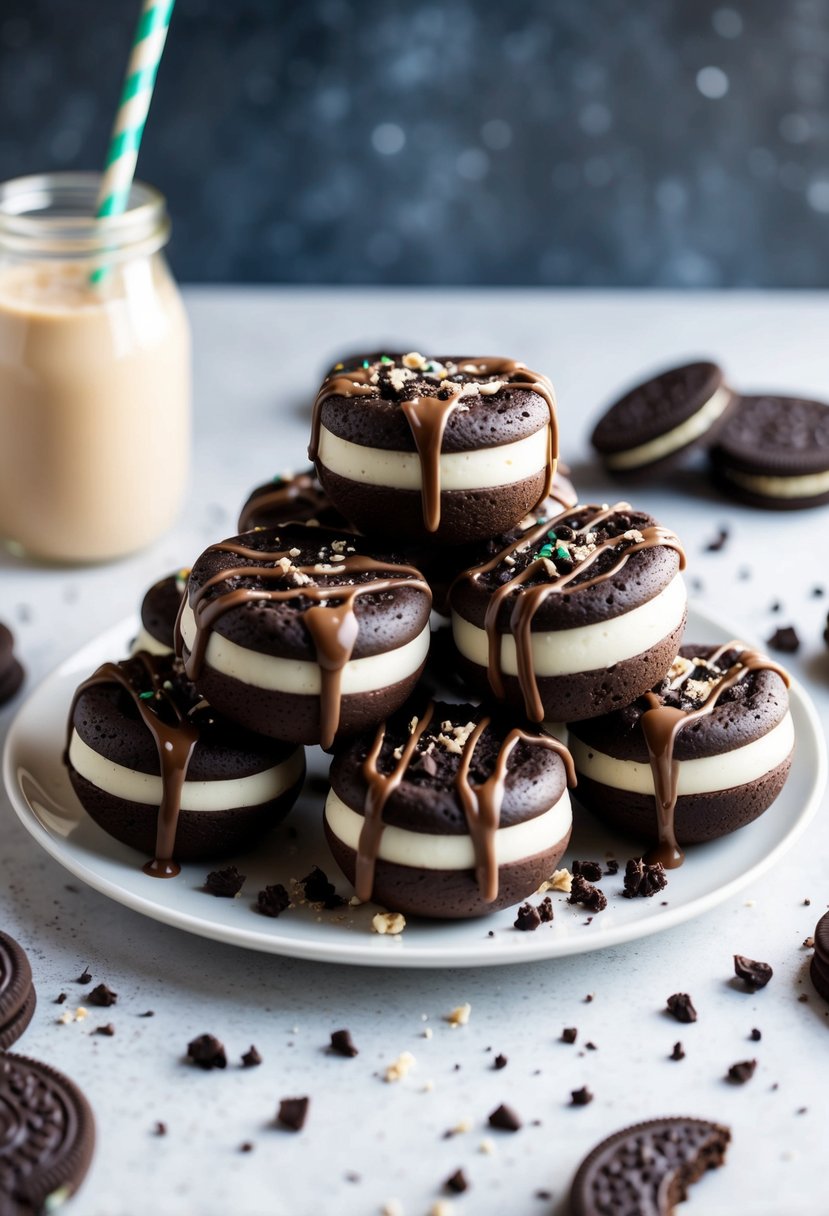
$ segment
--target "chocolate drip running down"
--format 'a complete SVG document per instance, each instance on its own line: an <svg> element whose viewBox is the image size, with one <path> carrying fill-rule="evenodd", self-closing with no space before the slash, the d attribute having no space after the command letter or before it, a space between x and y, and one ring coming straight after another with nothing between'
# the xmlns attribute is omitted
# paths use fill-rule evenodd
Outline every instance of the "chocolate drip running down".
<svg viewBox="0 0 829 1216"><path fill-rule="evenodd" d="M499 825L509 759L516 745L521 741L553 751L563 759L569 786L576 785L575 768L568 749L552 736L530 734L518 728L511 729L501 743L491 775L481 784L473 784L470 773L476 746L493 719L484 715L464 741L454 787L464 813L474 852L476 880L483 899L492 903L498 896L499 882L495 843ZM372 746L362 768L367 784L363 824L357 846L355 889L357 897L364 902L372 898L375 870L384 828L383 813L388 800L404 779L421 740L433 718L435 706L430 702L421 716L412 720L409 736L391 772L383 775L377 766L386 736L387 724L383 722L378 728Z"/></svg>
<svg viewBox="0 0 829 1216"><path fill-rule="evenodd" d="M420 462L422 511L426 531L434 533L439 529L441 514L441 479L440 460L443 436L450 416L457 407L468 383L495 377L503 378L498 389L531 391L542 397L547 404L549 415L546 479L542 498L550 494L558 453L554 388L547 377L526 367L525 363L499 357L466 357L455 360L434 360L444 370L453 369L445 378L437 380L435 395L416 395L399 403L409 425ZM381 362L343 373L331 374L324 382L313 405L309 458L314 462L318 456L322 404L332 396L352 397L377 395ZM418 370L419 378L429 378L431 373ZM403 356L403 367L410 371L405 360L416 356ZM459 381L452 378L457 375L466 378Z"/></svg>
<svg viewBox="0 0 829 1216"><path fill-rule="evenodd" d="M165 878L175 877L180 871L174 855L182 792L192 753L200 737L198 727L181 708L168 686L169 660L161 660L145 651L141 651L128 660L104 663L87 679L80 684L74 695L69 715L67 753L72 734L74 714L79 698L87 689L116 684L129 695L142 721L149 731L157 749L162 787L162 798L158 810L155 857L144 865L144 872L152 877Z"/></svg>
<svg viewBox="0 0 829 1216"><path fill-rule="evenodd" d="M765 670L777 673L788 687L790 683L788 673L780 666L761 653L747 648L741 642L732 640L718 648L706 661L706 667L713 668L728 651L738 651L738 657L712 686L711 690L698 708L690 710L664 704L656 692L646 693L644 698L648 706L640 718L640 724L647 745L654 784L659 843L644 856L648 863L660 862L665 868L675 868L682 864L684 854L676 838L674 820L678 794L679 762L674 759L675 741L680 730L713 712L724 693L737 684L749 673ZM688 668L668 685L671 690L679 690L690 678L696 667L691 659Z"/></svg>
<svg viewBox="0 0 829 1216"><path fill-rule="evenodd" d="M312 601L303 616L320 670L320 700L321 744L325 749L333 743L340 721L342 672L353 652L360 628L354 609L358 597L405 587L421 591L431 600L431 590L416 567L380 561L358 553L345 553L337 563L294 566L290 550L262 551L231 540L210 546L207 553L228 553L255 563L218 571L197 590L191 605L196 625L196 635L184 665L188 678L197 682L205 657L209 639L218 619L230 610L252 602L293 603L298 609L300 600ZM285 581L287 569L299 585L270 589L232 585L240 580ZM176 625L176 653L182 656L181 614L187 601L185 597ZM346 583L344 578L370 573L380 576L361 583ZM334 581L313 583L311 579L332 577Z"/></svg>
<svg viewBox="0 0 829 1216"><path fill-rule="evenodd" d="M501 657L501 635L496 627L501 606L510 595L515 599L510 618L510 630L515 640L519 683L527 715L532 721L541 722L544 718L544 709L538 689L532 654L532 626L536 613L550 595L568 595L605 581L620 571L634 553L658 546L673 548L679 555L681 569L685 568L685 554L676 534L658 525L651 525L640 530L629 529L616 536L608 537L577 561L568 553L572 568L566 573L559 573L542 549L533 561L493 591L487 606L485 625L488 642L488 679L494 694L501 699L504 695L504 681ZM519 550L530 549L552 537L552 549L557 543L554 536L556 526L587 512L587 518L579 524L579 532L585 532L596 528L615 514L632 511L629 503L619 502L612 506L582 506L567 509L527 531L485 563L462 573L459 577L475 581L492 571ZM581 577L606 552L619 552L619 559L602 573L586 578ZM543 570L550 580L530 587L524 585Z"/></svg>
<svg viewBox="0 0 829 1216"><path fill-rule="evenodd" d="M307 472L284 477L275 477L271 482L254 490L243 507L238 522L239 532L246 532L257 526L257 521L272 520L276 523L318 520L323 526L344 527L345 521L336 510L311 470Z"/></svg>

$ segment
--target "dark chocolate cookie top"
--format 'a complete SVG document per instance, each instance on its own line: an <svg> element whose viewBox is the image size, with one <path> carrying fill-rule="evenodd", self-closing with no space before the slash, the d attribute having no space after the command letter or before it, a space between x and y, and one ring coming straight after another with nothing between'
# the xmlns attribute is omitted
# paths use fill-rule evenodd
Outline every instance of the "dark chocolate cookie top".
<svg viewBox="0 0 829 1216"><path fill-rule="evenodd" d="M141 607L141 619L143 627L151 637L172 651L174 646L174 627L178 612L186 587L190 569L184 568L159 580L148 589L143 599Z"/></svg>
<svg viewBox="0 0 829 1216"><path fill-rule="evenodd" d="M712 455L715 464L728 466L750 473L766 473L773 476L800 475L829 470L829 405L821 401L785 396L741 396L734 411L719 434Z"/></svg>
<svg viewBox="0 0 829 1216"><path fill-rule="evenodd" d="M723 372L714 362L699 361L663 371L631 389L608 408L594 428L591 438L592 445L602 454L614 454L650 442L676 427L696 413L723 384Z"/></svg>
<svg viewBox="0 0 829 1216"><path fill-rule="evenodd" d="M252 490L241 510L238 523L240 533L255 528L271 528L289 522L304 522L315 521L323 527L349 530L348 522L333 505L316 477L313 468L305 472L289 475L274 476L271 480L259 485Z"/></svg>
<svg viewBox="0 0 829 1216"><path fill-rule="evenodd" d="M729 1128L716 1123L688 1117L669 1117L641 1123L621 1130L600 1143L583 1161L574 1179L570 1199L570 1216L671 1216L675 1205L687 1197L688 1188L708 1170L722 1166L731 1136Z"/></svg>
<svg viewBox="0 0 829 1216"><path fill-rule="evenodd" d="M14 655L14 638L10 629L0 621L0 705L11 699L19 689L24 679L24 669Z"/></svg>
<svg viewBox="0 0 829 1216"><path fill-rule="evenodd" d="M36 1001L29 961L21 946L9 935L0 931L0 1051L6 1049L16 1041L28 1024L34 1011Z"/></svg>
<svg viewBox="0 0 829 1216"><path fill-rule="evenodd" d="M0 1210L13 1216L42 1212L50 1196L65 1189L70 1195L79 1187L89 1167L95 1143L94 1118L88 1102L75 1084L59 1072L37 1061L9 1053L0 1056Z"/></svg>

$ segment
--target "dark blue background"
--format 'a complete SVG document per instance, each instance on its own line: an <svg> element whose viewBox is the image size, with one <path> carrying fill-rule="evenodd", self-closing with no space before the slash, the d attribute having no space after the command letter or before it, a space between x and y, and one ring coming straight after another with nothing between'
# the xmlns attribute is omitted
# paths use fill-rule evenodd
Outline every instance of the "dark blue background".
<svg viewBox="0 0 829 1216"><path fill-rule="evenodd" d="M524 0L410 0L178 0L138 170L167 194L175 223L171 258L181 279L343 283L416 283L731 286L754 285L823 286L829 284L829 2L823 0ZM0 0L0 176L7 177L48 168L97 167L103 159L138 5L130 0Z"/></svg>

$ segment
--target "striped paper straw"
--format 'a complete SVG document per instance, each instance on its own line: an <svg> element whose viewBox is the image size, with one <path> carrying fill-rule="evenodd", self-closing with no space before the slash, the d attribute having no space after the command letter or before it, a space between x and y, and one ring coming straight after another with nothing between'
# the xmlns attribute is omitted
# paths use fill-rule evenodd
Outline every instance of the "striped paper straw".
<svg viewBox="0 0 829 1216"><path fill-rule="evenodd" d="M144 0L135 35L106 159L96 206L96 215L100 218L121 214L126 208L134 176L137 158L155 82L175 0Z"/></svg>

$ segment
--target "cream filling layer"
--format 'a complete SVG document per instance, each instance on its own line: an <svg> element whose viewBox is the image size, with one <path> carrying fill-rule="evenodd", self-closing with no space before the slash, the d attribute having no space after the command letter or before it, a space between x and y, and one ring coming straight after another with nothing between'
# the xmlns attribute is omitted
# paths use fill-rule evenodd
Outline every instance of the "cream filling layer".
<svg viewBox="0 0 829 1216"><path fill-rule="evenodd" d="M533 434L508 444L440 455L440 486L443 491L468 490L509 485L534 476L546 469L548 456L548 428L544 427ZM320 431L319 458L328 470L338 475L363 484L409 490L420 490L422 486L421 457L415 452L390 451L356 444L336 436L323 426Z"/></svg>
<svg viewBox="0 0 829 1216"><path fill-rule="evenodd" d="M764 496L786 499L815 496L829 492L829 471L805 475L781 476L747 474L739 470L723 468L722 473L731 481L740 486Z"/></svg>
<svg viewBox="0 0 829 1216"><path fill-rule="evenodd" d="M213 631L208 641L204 661L216 671L254 687L269 691L280 691L293 694L319 696L321 689L321 674L319 664L313 661L274 657L239 645ZM428 624L415 638L395 649L376 655L350 660L342 670L341 691L343 695L367 692L390 686L414 674L425 659L429 649L430 631ZM194 613L188 603L182 613L181 628L183 638L190 650L196 634Z"/></svg>
<svg viewBox="0 0 829 1216"><path fill-rule="evenodd" d="M142 624L142 626L132 645L130 654L134 655L141 651L156 655L170 655L174 653L173 649L167 646L151 635Z"/></svg>
<svg viewBox="0 0 829 1216"><path fill-rule="evenodd" d="M788 711L784 718L767 734L750 743L723 754L678 762L678 796L712 793L757 781L782 763L790 754L794 745L794 729L791 715ZM655 792L652 772L649 763L616 759L596 750L578 739L571 732L568 743L578 774L614 789L653 796Z"/></svg>
<svg viewBox="0 0 829 1216"><path fill-rule="evenodd" d="M384 828L379 847L379 859L404 866L443 871L473 869L475 865L473 844L469 835L442 835L416 832L390 825ZM498 829L495 834L495 856L499 866L519 862L550 849L570 831L572 824L572 813L569 794L566 789L549 810L536 817L512 826ZM326 801L325 816L331 831L346 846L356 851L365 819L348 806L332 789Z"/></svg>
<svg viewBox="0 0 829 1216"><path fill-rule="evenodd" d="M714 423L722 414L732 398L731 390L722 385L691 417L670 430L650 441L617 453L604 455L602 458L607 468L623 470L654 462L678 450L707 432Z"/></svg>
<svg viewBox="0 0 829 1216"><path fill-rule="evenodd" d="M298 747L284 762L263 771L235 779L200 781L184 780L180 810L212 813L232 809L257 806L276 798L301 780L304 768L304 748ZM69 747L69 760L76 771L89 782L111 796L132 802L159 807L162 800L162 780L160 775L147 774L118 764L102 756L87 744L73 731Z"/></svg>
<svg viewBox="0 0 829 1216"><path fill-rule="evenodd" d="M687 596L683 578L678 572L665 588L649 601L630 611L602 622L565 630L531 632L531 647L533 667L537 677L562 676L609 667L621 661L647 651L680 625L686 609ZM488 641L486 632L453 611L452 618L453 636L460 652L470 661L486 668L488 664ZM510 633L501 636L501 668L506 675L518 675L516 640Z"/></svg>

